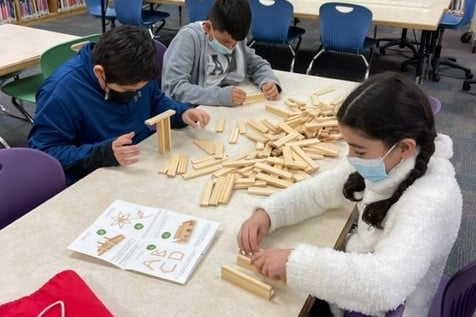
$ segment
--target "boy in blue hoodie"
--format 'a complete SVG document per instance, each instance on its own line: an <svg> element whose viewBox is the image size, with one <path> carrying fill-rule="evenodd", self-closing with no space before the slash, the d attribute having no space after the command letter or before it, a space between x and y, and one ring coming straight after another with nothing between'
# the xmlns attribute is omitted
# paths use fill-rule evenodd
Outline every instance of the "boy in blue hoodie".
<svg viewBox="0 0 476 317"><path fill-rule="evenodd" d="M134 26L119 26L105 33L97 43L89 43L82 48L77 55L58 68L42 85L36 95L37 105L33 125L28 138L29 146L45 151L59 160L65 170L67 185L71 184L99 167L123 165L129 165L138 161L139 149L138 143L153 133L144 123L145 120L169 109L175 110L176 114L170 118L173 129L189 125L195 128L199 123L202 128L209 122L209 115L204 111L173 100L165 96L158 86L156 80L160 73L156 60L156 50L154 42L145 30Z"/></svg>
<svg viewBox="0 0 476 317"><path fill-rule="evenodd" d="M207 20L190 23L182 28L173 39L164 56L164 68L162 74L162 89L169 96L182 102L188 102L193 104L234 106L243 104L246 98L246 91L236 86L248 77L255 83L269 100L279 99L280 91L279 81L268 62L256 54L254 50L246 46L246 39L251 23L251 11L247 0L217 0L209 10Z"/></svg>

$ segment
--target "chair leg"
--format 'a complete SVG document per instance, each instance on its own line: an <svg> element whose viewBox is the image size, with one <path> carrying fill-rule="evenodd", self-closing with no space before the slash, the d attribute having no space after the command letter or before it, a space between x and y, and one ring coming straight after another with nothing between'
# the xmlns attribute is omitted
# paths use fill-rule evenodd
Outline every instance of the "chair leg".
<svg viewBox="0 0 476 317"><path fill-rule="evenodd" d="M383 55L385 55L385 50L389 47L398 45L401 49L407 47L413 52L413 56L417 56L418 52L413 43L407 38L407 34L408 30L404 28L399 39L388 40L388 43L385 44L381 46L378 45L379 49L379 52ZM387 39L377 39L378 43L380 43L380 41L387 41Z"/></svg>
<svg viewBox="0 0 476 317"><path fill-rule="evenodd" d="M439 65L445 65L454 68L463 70L465 73L465 78L467 79L471 79L473 76L470 68L465 67L457 63L456 64L456 60L452 58L441 58L439 61Z"/></svg>
<svg viewBox="0 0 476 317"><path fill-rule="evenodd" d="M5 148L10 148L10 146L3 137L0 136L0 144Z"/></svg>
<svg viewBox="0 0 476 317"><path fill-rule="evenodd" d="M18 103L16 98L12 98L12 102L13 104L17 109L25 118L24 120L28 121L31 123L33 123L33 119L31 115L25 109L21 100Z"/></svg>
<svg viewBox="0 0 476 317"><path fill-rule="evenodd" d="M290 69L291 74L294 70L294 66L295 62L296 52L293 48L292 45L288 45L289 48L291 52L293 57L291 62Z"/></svg>
<svg viewBox="0 0 476 317"><path fill-rule="evenodd" d="M367 60L364 55L360 54L359 55L362 59L366 67L366 70L364 79L366 80L368 78L370 69L370 65L368 61L367 63Z"/></svg>
<svg viewBox="0 0 476 317"><path fill-rule="evenodd" d="M307 69L306 70L306 74L309 75L312 69L313 64L316 59L326 50L322 49L322 45L321 45L318 50L318 51L311 61Z"/></svg>
<svg viewBox="0 0 476 317"><path fill-rule="evenodd" d="M163 20L161 20L161 24L160 25L156 27L155 32L152 33L152 38L158 38L158 34L161 29L163 28L166 22L165 19ZM149 30L152 32L152 29ZM152 28L154 27L153 25Z"/></svg>

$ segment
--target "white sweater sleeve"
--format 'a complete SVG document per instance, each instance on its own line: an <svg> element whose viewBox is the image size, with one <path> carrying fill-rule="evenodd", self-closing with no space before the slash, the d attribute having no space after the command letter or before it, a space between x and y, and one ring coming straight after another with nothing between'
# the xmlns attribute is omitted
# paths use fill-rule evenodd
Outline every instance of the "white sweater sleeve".
<svg viewBox="0 0 476 317"><path fill-rule="evenodd" d="M340 207L350 208L353 203L346 199L342 194L343 185L352 172L352 168L346 161L335 168L318 174L312 178L298 183L280 192L274 194L267 198L260 206L255 206L262 208L267 211L271 221L270 232L280 227L293 225L302 221L321 214L330 209Z"/></svg>
<svg viewBox="0 0 476 317"><path fill-rule="evenodd" d="M434 165L428 170L426 175L419 179L403 193L398 202L392 206L388 213L381 238L370 253L347 253L328 248L321 248L304 244L297 245L290 255L287 264L287 282L289 286L298 288L345 309L350 309L367 314L376 315L396 307L413 293L418 283L426 276L433 263L446 258L456 238L460 222L462 203L461 193L454 177L454 170L448 161L442 164ZM436 275L442 272L431 272Z"/></svg>

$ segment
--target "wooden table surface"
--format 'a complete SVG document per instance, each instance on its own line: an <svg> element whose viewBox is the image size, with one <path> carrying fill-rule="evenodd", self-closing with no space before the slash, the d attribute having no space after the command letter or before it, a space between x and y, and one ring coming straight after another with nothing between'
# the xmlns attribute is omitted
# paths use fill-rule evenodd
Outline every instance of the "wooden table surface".
<svg viewBox="0 0 476 317"><path fill-rule="evenodd" d="M41 54L47 49L63 42L77 38L77 36L63 33L44 30L23 26L12 24L2 24L0 27L0 76L6 75L35 65L39 64Z"/></svg>
<svg viewBox="0 0 476 317"><path fill-rule="evenodd" d="M279 122L283 119L265 111L265 105L270 104L286 109L284 102L289 96L310 102L311 93L322 88L335 87L335 91L322 97L324 101L332 101L339 97L344 97L355 87L356 83L277 71L282 82L283 94L279 101L256 103L240 107L202 107L211 114L211 123L204 129L186 128L172 131L172 151L165 154L158 154L155 134L142 142L140 160L137 164L126 167L100 168L32 211L0 232L0 243L2 250L0 261L0 303L10 301L33 292L59 271L72 268L83 278L114 315L124 317L161 316L298 316L308 294L287 287L284 283L264 280L272 285L277 293L269 302L220 278L221 265L228 265L242 271L236 264L237 245L236 235L242 222L249 216L253 207L265 197L248 194L245 190L234 190L228 204L215 207L199 207L201 191L211 175L187 180L178 177L168 177L158 172L167 162L173 153L186 153L192 160L208 155L194 144L193 139L221 140L225 145L225 153L232 155L254 149L256 143L241 135L237 144L228 144L229 133L239 120L266 118L273 122ZM213 244L186 284L180 285L137 273L121 270L97 259L69 251L66 247L87 228L116 198L148 206L164 208L220 222L219 231ZM299 242L306 242L325 247L333 247L346 233L342 231L347 224L351 210L335 210L298 225L278 230L264 239L262 247L291 247ZM320 171L331 168L345 156L347 148L343 142L338 142L340 158L319 160ZM215 132L216 123L221 118L227 118L223 134ZM249 93L257 92L257 88L249 85L244 87Z"/></svg>

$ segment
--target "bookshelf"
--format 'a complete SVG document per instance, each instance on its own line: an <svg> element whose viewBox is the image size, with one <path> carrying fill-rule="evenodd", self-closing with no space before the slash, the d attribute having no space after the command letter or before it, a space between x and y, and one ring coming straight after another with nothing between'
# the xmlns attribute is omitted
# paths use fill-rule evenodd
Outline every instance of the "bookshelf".
<svg viewBox="0 0 476 317"><path fill-rule="evenodd" d="M24 25L27 25L63 17L74 14L85 12L86 10L85 0L0 0L0 23L12 23Z"/></svg>

